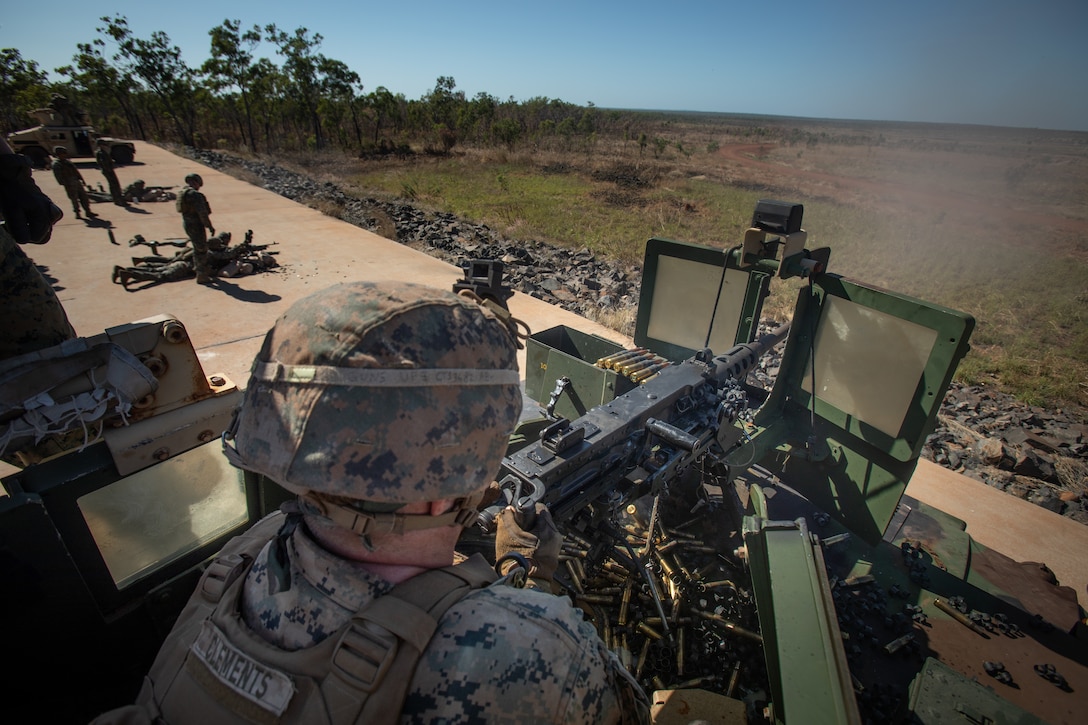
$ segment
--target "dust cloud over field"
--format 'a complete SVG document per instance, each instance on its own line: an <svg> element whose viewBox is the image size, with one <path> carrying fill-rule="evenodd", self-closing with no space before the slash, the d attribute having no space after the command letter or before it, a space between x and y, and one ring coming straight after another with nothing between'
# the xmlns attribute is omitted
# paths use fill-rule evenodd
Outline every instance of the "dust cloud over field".
<svg viewBox="0 0 1088 725"><path fill-rule="evenodd" d="M832 271L970 312L979 320L973 343L975 354L964 367L968 376L987 382L999 379L1016 387L1033 378L1059 381L1025 397L1055 398L1083 404L1088 398L1088 217L1088 133L918 124L834 124L830 122L785 132L769 142L723 144L718 151L736 182L764 185L805 203L810 247L832 247Z"/></svg>

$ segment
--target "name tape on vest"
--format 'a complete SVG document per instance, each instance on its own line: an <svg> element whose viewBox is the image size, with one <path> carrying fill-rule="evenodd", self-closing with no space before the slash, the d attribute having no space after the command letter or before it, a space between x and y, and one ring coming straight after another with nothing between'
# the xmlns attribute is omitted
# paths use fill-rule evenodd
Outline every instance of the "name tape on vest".
<svg viewBox="0 0 1088 725"><path fill-rule="evenodd" d="M294 693L294 684L287 675L258 662L232 645L218 628L209 621L204 621L199 635L191 647L191 651L207 666L212 675L228 688L278 717L285 711Z"/></svg>

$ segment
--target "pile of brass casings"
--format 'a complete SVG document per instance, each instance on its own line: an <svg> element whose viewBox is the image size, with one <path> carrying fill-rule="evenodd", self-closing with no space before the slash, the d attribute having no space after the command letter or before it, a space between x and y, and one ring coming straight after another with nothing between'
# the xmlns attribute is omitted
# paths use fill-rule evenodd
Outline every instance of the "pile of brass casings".
<svg viewBox="0 0 1088 725"><path fill-rule="evenodd" d="M609 536L607 544L567 533L556 578L597 628L600 636L647 692L666 689L700 688L739 699L763 699L767 690L766 667L754 598L746 566L731 554L739 542L730 543L730 519L719 505L702 502L682 501L661 497L656 515L649 497L628 505L617 521L623 542Z"/></svg>

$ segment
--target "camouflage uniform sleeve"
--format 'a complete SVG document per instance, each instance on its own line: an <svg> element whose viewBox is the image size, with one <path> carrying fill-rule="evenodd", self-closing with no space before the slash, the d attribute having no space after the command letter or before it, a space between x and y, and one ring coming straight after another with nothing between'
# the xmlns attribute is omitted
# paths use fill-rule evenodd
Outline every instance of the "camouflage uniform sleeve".
<svg viewBox="0 0 1088 725"><path fill-rule="evenodd" d="M206 196L202 193L198 193L199 199L198 198L201 220L206 227L211 228L212 225L210 221L211 208Z"/></svg>
<svg viewBox="0 0 1088 725"><path fill-rule="evenodd" d="M0 360L57 345L76 335L53 288L2 225L0 225L0 303L6 318L0 337Z"/></svg>
<svg viewBox="0 0 1088 725"><path fill-rule="evenodd" d="M639 722L638 708L648 713L640 687L622 676L620 663L612 656L593 628L567 600L547 594L497 585L468 596L447 612L421 660L402 713L401 723L426 723L438 721L468 725L502 721L510 722L599 723Z"/></svg>

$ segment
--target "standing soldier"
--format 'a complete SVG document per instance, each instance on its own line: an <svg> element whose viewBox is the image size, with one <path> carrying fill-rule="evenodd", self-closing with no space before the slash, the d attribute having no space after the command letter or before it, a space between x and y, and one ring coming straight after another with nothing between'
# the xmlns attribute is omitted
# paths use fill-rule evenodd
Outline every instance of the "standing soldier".
<svg viewBox="0 0 1088 725"><path fill-rule="evenodd" d="M72 204L76 218L80 218L80 206L81 204L88 218L94 218L99 216L90 210L89 199L84 187L85 183L79 170L70 159L68 150L62 146L56 146L53 153L57 158L52 165L52 169L57 182L63 186Z"/></svg>
<svg viewBox="0 0 1088 725"><path fill-rule="evenodd" d="M118 178L114 169L113 161L110 150L105 141L99 139L97 143L96 160L100 169L108 184L109 190L115 204L121 206L126 205Z"/></svg>
<svg viewBox="0 0 1088 725"><path fill-rule="evenodd" d="M192 244L194 253L193 260L197 283L205 285L214 284L214 279L209 269L207 257L208 250L207 241L207 231L214 235L215 231L210 220L210 207L205 196L199 191L203 184L202 178L197 174L190 174L185 177L186 186L179 192L176 203L176 208L181 214L185 232Z"/></svg>

